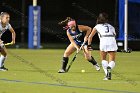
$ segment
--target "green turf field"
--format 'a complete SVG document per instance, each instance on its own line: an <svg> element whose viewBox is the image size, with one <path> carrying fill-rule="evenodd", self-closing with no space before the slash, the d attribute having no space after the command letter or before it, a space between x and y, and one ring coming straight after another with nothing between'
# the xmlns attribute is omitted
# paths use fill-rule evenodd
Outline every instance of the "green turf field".
<svg viewBox="0 0 140 93"><path fill-rule="evenodd" d="M5 63L5 66L8 67L9 71L5 72L0 72L0 93L140 93L140 52L124 53L117 52L116 66L113 71L112 80L110 81L103 81L104 73L102 68L99 72L95 70L91 64L85 60L82 54L82 52L79 53L69 72L64 74L60 73L62 74L57 73L57 72L61 65L61 62L64 50L62 49L42 49L38 50L22 49L8 49L8 57ZM100 60L99 53L97 50L92 52L92 54L100 64ZM83 68L86 72L84 73L80 72ZM70 57L70 61L72 59L73 55Z"/></svg>

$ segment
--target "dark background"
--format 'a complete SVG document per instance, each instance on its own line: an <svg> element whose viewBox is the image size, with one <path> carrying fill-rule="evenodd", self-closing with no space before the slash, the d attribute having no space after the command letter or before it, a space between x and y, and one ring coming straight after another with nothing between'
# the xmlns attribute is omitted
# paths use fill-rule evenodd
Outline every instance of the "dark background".
<svg viewBox="0 0 140 93"><path fill-rule="evenodd" d="M64 43L68 42L68 40L65 32L58 24L59 21L63 20L68 16L69 16L77 20L78 24L89 25L87 26L94 27L96 19L96 15L97 17L100 12L106 12L109 14L110 22L113 25L117 28L118 28L117 23L118 25L118 17L117 19L118 13L117 4L117 0L38 0L38 5L41 6L41 43L46 43L44 44L51 43ZM28 11L29 5L32 5L32 0L0 0L0 11L3 12L7 12L10 14L11 18L10 22L13 27L14 28L17 35L16 42L21 43L27 43L28 41ZM7 31L3 36L3 38L5 42L9 42L10 40L10 33ZM98 39L97 34L94 38L94 42L98 42Z"/></svg>

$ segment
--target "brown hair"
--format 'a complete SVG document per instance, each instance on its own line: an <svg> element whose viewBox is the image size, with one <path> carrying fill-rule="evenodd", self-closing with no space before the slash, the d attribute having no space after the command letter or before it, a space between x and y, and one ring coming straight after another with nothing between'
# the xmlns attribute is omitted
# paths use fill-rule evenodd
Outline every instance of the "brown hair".
<svg viewBox="0 0 140 93"><path fill-rule="evenodd" d="M104 12L102 13L100 13L97 19L96 23L99 24L103 24L108 22L108 14Z"/></svg>
<svg viewBox="0 0 140 93"><path fill-rule="evenodd" d="M59 25L66 26L69 21L74 20L70 17L67 17L66 19L58 23Z"/></svg>

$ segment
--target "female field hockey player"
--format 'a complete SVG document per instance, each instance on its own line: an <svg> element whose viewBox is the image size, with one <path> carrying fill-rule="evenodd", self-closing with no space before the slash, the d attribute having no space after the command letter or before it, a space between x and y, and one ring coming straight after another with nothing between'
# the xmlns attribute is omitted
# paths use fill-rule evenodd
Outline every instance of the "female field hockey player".
<svg viewBox="0 0 140 93"><path fill-rule="evenodd" d="M111 80L111 71L115 66L115 60L116 52L118 48L116 43L115 36L116 36L115 29L113 26L108 23L108 14L104 13L100 13L97 19L97 23L95 27L93 29L91 33L88 38L88 48L91 49L92 49L91 45L92 39L96 32L97 32L100 40L100 54L102 62L102 66L104 70L106 77L105 76L104 80ZM107 54L109 55L109 59L108 61L106 60Z"/></svg>
<svg viewBox="0 0 140 93"><path fill-rule="evenodd" d="M9 23L10 17L10 15L6 12L2 12L0 15L0 37L1 39L2 34L9 29L9 30L12 34L12 42L9 44L15 44L15 31L14 30ZM6 47L4 45L2 40L0 39L0 50L1 54L0 59L0 71L7 71L8 69L4 67L4 63L7 56Z"/></svg>
<svg viewBox="0 0 140 93"><path fill-rule="evenodd" d="M71 43L69 45L66 49L64 53L62 63L62 68L57 72L60 73L65 73L66 71L67 63L68 65L69 56L77 50L77 52L78 52L81 45L83 44L85 44L83 43L87 41L88 37L91 32L91 27L86 26L82 25L77 25L76 21L73 19L69 17L67 17L67 19L59 23L60 24L64 24L66 25L65 29L67 30L66 32L69 40L70 40ZM86 59L91 63L93 64L97 71L98 70L99 72L100 68L99 66L95 60L91 55L91 51L88 51L87 47L87 43L84 43L86 44L83 47L83 51ZM85 35L83 38L84 33L85 31Z"/></svg>

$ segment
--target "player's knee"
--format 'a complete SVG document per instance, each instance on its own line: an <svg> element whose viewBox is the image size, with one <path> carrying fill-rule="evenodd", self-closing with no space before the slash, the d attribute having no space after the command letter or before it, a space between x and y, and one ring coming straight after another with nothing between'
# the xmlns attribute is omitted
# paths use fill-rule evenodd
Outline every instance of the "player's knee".
<svg viewBox="0 0 140 93"><path fill-rule="evenodd" d="M70 54L70 52L66 51L64 53L65 58L66 56L67 58Z"/></svg>
<svg viewBox="0 0 140 93"><path fill-rule="evenodd" d="M3 51L1 51L1 53L5 58L7 56L7 52Z"/></svg>
<svg viewBox="0 0 140 93"><path fill-rule="evenodd" d="M89 61L90 59L91 61L91 57L89 55L85 55L85 59Z"/></svg>
<svg viewBox="0 0 140 93"><path fill-rule="evenodd" d="M7 57L7 53L1 55L5 56L3 57Z"/></svg>

